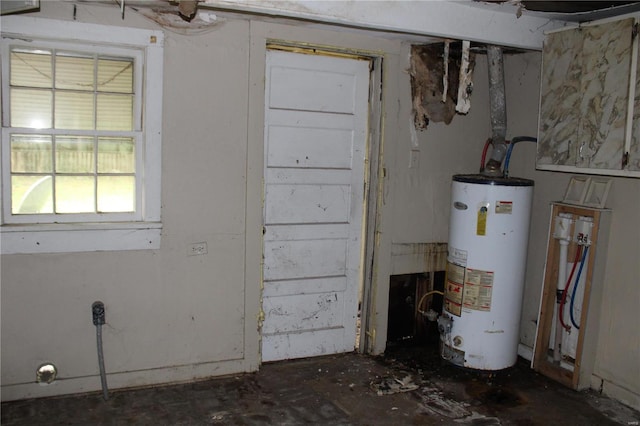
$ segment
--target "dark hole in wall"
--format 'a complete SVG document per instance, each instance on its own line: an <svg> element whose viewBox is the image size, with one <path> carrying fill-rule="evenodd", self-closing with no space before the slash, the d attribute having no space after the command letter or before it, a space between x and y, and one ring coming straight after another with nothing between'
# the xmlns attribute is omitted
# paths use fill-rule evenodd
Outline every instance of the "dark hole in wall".
<svg viewBox="0 0 640 426"><path fill-rule="evenodd" d="M456 114L460 69L461 65L462 45L460 41L450 43L449 55L446 59L448 71L446 94L443 101L445 68L444 43L437 43L429 45L412 45L411 50L411 66L410 70L412 99L415 116L415 125L417 129L425 129L430 121L449 124ZM472 72L475 65L475 54L471 53L470 58L469 68Z"/></svg>
<svg viewBox="0 0 640 426"><path fill-rule="evenodd" d="M443 270L430 273L404 274L391 276L390 281L387 338L387 346L397 344L409 343L424 344L438 344L439 338L436 323L428 320L419 310L426 312L431 309L439 314L442 310L443 300L442 295L434 294L422 298L428 292L433 290L444 291L445 274ZM422 299L422 304L418 307L417 305Z"/></svg>

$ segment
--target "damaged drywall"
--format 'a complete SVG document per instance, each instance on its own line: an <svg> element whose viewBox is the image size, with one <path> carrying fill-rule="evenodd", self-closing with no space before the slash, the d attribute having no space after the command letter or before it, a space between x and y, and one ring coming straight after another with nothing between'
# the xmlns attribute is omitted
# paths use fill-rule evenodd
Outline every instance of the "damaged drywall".
<svg viewBox="0 0 640 426"><path fill-rule="evenodd" d="M449 124L457 113L466 113L469 108L469 99L472 89L472 75L475 64L475 54L469 51L468 44L461 42L445 42L428 45L414 45L411 49L411 87L415 124L416 129L425 129L431 121Z"/></svg>
<svg viewBox="0 0 640 426"><path fill-rule="evenodd" d="M188 20L182 17L182 12L175 7L166 6L157 8L135 7L130 8L148 19L153 21L165 29L178 34L191 36L204 34L217 29L227 20L210 11L195 11Z"/></svg>

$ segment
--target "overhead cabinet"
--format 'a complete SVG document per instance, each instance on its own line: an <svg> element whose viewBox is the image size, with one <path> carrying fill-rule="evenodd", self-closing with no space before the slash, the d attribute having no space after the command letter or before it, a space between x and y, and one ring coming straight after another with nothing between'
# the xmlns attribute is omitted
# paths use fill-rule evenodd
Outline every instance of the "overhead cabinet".
<svg viewBox="0 0 640 426"><path fill-rule="evenodd" d="M637 72L638 47L636 19L631 18L617 21L584 25L579 27L546 34L543 50L537 165L538 169L583 173L640 177L640 79Z"/></svg>

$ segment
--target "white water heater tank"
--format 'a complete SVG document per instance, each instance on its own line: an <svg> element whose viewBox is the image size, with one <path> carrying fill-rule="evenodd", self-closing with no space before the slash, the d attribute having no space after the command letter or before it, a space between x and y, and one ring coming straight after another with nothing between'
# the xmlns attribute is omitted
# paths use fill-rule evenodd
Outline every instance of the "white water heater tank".
<svg viewBox="0 0 640 426"><path fill-rule="evenodd" d="M499 370L513 366L517 360L517 354L531 206L534 182L529 179L492 177L480 175L454 175L453 179L447 269L443 313L438 322L441 335L442 357L456 365L479 370Z"/></svg>

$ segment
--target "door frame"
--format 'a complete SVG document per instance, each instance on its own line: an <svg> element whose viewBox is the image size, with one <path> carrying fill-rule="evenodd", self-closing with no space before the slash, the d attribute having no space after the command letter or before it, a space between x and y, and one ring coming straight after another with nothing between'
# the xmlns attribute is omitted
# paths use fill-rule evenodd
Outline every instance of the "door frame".
<svg viewBox="0 0 640 426"><path fill-rule="evenodd" d="M370 71L369 78L368 121L367 138L365 145L364 191L359 288L360 321L358 341L354 342L356 351L363 353L372 353L376 338L372 331L375 326L375 318L373 282L375 277L374 268L374 260L379 221L380 204L382 200L381 192L384 175L382 168L383 143L382 132L382 111L383 105L382 74L383 58L380 52L374 52L285 41L267 38L262 46L253 45L251 57L256 57L253 52L260 55L261 73L257 73L258 66L250 68L256 73L249 81L255 83L257 78L261 80L261 95L252 103L260 108L249 106L249 123L259 118L262 130L260 152L255 151L255 156L260 155L260 170L252 170L248 165L248 174L255 176L259 171L261 185L260 192L261 196L259 206L260 228L260 296L258 300L258 321L257 338L261 342L262 326L265 316L262 310L263 273L264 261L263 217L265 184L264 179L264 95L266 54L268 50L278 50L296 53L343 57L368 61ZM257 240L249 237L249 209L256 204L250 201L251 192L247 190L247 244L255 244ZM261 364L261 344L258 344L258 359ZM247 272L251 260L247 252ZM249 303L244 310L251 312ZM249 151L247 165L251 164ZM251 282L247 273L247 286Z"/></svg>
<svg viewBox="0 0 640 426"><path fill-rule="evenodd" d="M373 331L375 327L375 292L374 288L376 243L380 222L383 182L385 175L383 168L383 139L382 135L383 91L382 71L383 67L383 57L379 55L370 56L369 117L369 124L366 157L368 164L365 168L365 201L363 223L363 254L360 305L360 332L357 351L363 353L370 353L374 352L375 338Z"/></svg>

